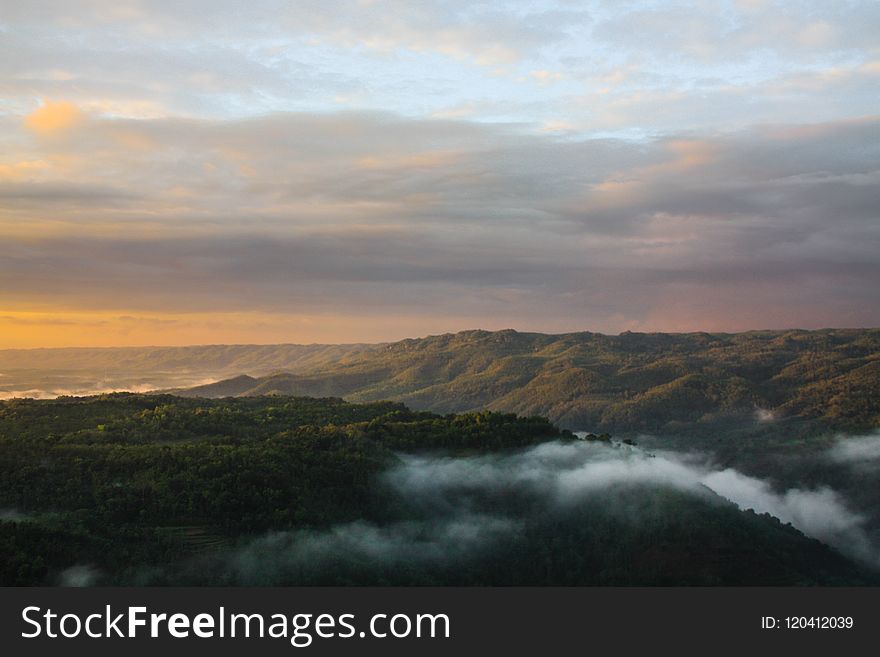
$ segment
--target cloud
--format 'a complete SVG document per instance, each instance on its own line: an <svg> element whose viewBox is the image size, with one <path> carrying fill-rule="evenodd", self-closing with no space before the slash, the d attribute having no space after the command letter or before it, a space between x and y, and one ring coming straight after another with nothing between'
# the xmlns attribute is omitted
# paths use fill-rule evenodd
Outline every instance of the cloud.
<svg viewBox="0 0 880 657"><path fill-rule="evenodd" d="M69 388L53 387L45 387L23 390L0 390L0 400L21 399L25 398L38 399L55 399L62 396L74 396L78 397L108 394L118 392L147 393L162 388L163 386L147 382L139 384L126 381L118 384L109 386L91 383L84 383L81 387Z"/></svg>
<svg viewBox="0 0 880 657"><path fill-rule="evenodd" d="M484 326L488 316L501 325L543 329L725 329L877 323L876 192L880 174L875 118L811 125L767 125L725 134L669 135L649 142L536 135L518 125L488 125L473 121L406 118L376 111L327 114L288 113L241 121L88 119L62 143L36 144L20 159L48 162L38 181L17 180L0 183L6 214L0 220L6 248L0 258L0 291L9 307L49 310L60 304L84 311L119 311L123 314L182 312L274 312L421 315L426 333L443 316L469 317L467 324ZM135 149L120 134L145 146Z"/></svg>
<svg viewBox="0 0 880 657"><path fill-rule="evenodd" d="M83 120L83 114L74 103L61 101L55 102L44 100L42 105L36 110L27 116L25 120L25 126L30 130L42 135L51 135L71 129Z"/></svg>
<svg viewBox="0 0 880 657"><path fill-rule="evenodd" d="M96 568L90 565L74 565L61 572L59 576L59 585L65 587L84 587L93 586L98 580L101 574Z"/></svg>
<svg viewBox="0 0 880 657"><path fill-rule="evenodd" d="M10 19L87 30L99 27L113 37L123 36L138 41L149 38L163 37L173 42L196 38L206 30L217 41L230 38L287 37L307 37L313 40L328 40L347 48L361 48L383 52L400 48L417 52L430 51L453 57L466 58L482 66L505 63L523 56L529 50L559 38L560 20L541 20L547 12L535 11L523 4L512 13L491 5L474 6L470 3L429 1L417 3L394 0L375 2L341 0L331 5L321 2L305 1L294 4L269 1L246 7L239 3L223 1L182 6L176 3L158 2L149 5L131 4L128 11L107 12L96 11L92 2L72 2L67 12L49 11L40 3L10 12ZM197 28L198 18L209 6L215 16L210 25ZM78 11L75 20L69 17Z"/></svg>
<svg viewBox="0 0 880 657"><path fill-rule="evenodd" d="M825 487L814 490L790 489L781 494L774 491L768 483L742 474L731 468L718 472L712 472L703 478L702 482L717 493L733 501L742 508L750 508L759 513L769 513L782 521L794 525L806 534L838 548L844 552L875 565L880 565L880 552L872 546L863 528L868 519L849 510L844 500L832 489Z"/></svg>
<svg viewBox="0 0 880 657"><path fill-rule="evenodd" d="M876 78L852 85L834 84L832 94L787 85L786 80L837 78L840 71L857 71L876 58L877 5L871 2L825 3L814 0L796 3L739 4L726 2L594 2L586 9L562 0L478 3L339 0L335 2L258 2L125 3L122 10L109 11L88 0L73 0L60 9L56 3L24 2L4 13L4 44L13 57L0 58L0 90L10 111L23 115L34 110L34 97L70 99L89 111L132 118L171 116L247 117L280 110L329 111L342 98L362 108L393 110L409 116L439 115L463 107L479 107L480 119L532 122L564 121L586 135L600 130L637 131L648 135L695 125L740 127L751 122L798 118L804 121L830 120L874 112ZM213 18L208 25L201 19L208 10Z"/></svg>
<svg viewBox="0 0 880 657"><path fill-rule="evenodd" d="M564 77L562 73L556 71L542 70L534 70L529 72L530 76L541 84L549 83L560 80Z"/></svg>
<svg viewBox="0 0 880 657"><path fill-rule="evenodd" d="M392 575L397 568L403 570L415 564L439 567L458 560L466 560L485 552L517 530L517 522L513 520L465 513L458 516L430 523L404 522L382 527L363 522L357 522L337 527L327 532L276 532L256 540L234 554L222 578L239 583L259 583L266 585L281 583L293 577L319 578L323 572L342 562L348 568L354 567Z"/></svg>
<svg viewBox="0 0 880 657"><path fill-rule="evenodd" d="M880 435L875 434L864 436L848 437L840 436L828 452L828 458L835 463L850 465L859 468L880 468Z"/></svg>
<svg viewBox="0 0 880 657"><path fill-rule="evenodd" d="M440 581L462 577L470 563L480 563L485 569L505 547L522 557L531 527L550 516L557 523L592 504L616 524L635 527L660 522L655 498L670 489L713 503L717 494L742 508L770 514L864 562L879 566L878 551L864 531L865 519L849 510L844 500L831 488L775 490L768 482L728 469L719 471L673 451L655 455L624 445L611 446L580 442L566 443L552 442L505 455L463 457L401 455L401 463L385 473L385 483L410 518L382 524L361 521L340 525L326 531L274 532L201 564L215 581L238 584L270 584L325 581L327 571L354 581L402 581L428 571ZM638 490L638 504L624 492Z"/></svg>
<svg viewBox="0 0 880 657"><path fill-rule="evenodd" d="M850 51L873 47L870 25L880 20L880 13L873 2L856 2L839 5L809 1L800 3L740 3L735 8L724 2L673 2L658 4L630 3L600 20L593 31L593 36L621 48L639 50L668 61L684 56L698 60L715 60L733 55L746 59L752 54L808 58L835 52Z"/></svg>
<svg viewBox="0 0 880 657"><path fill-rule="evenodd" d="M876 145L877 3L691 3L597 2L585 11L567 2L304 2L118 3L111 9L85 1L18 3L3 14L3 49L14 56L0 57L0 240L0 298L4 310L146 313L274 313L296 318L348 314L352 332L383 310L418 333L434 332L452 316L470 326L551 330L670 330L876 324L880 319L876 277L878 154ZM398 338L375 327L370 336Z"/></svg>
<svg viewBox="0 0 880 657"><path fill-rule="evenodd" d="M697 493L703 486L741 507L770 515L865 562L880 565L880 549L872 544L864 528L867 518L849 509L845 500L831 488L775 490L769 482L745 475L732 468L720 470L696 462L693 457L670 452L651 455L639 449L621 445L615 446L578 443L546 443L512 456L460 458L405 457L403 466L389 473L388 477L394 489L406 496L422 496L432 508L455 509L474 492L503 495L520 494L524 491L538 493L554 506L578 505L585 497L604 494L615 486L646 485L668 487Z"/></svg>
<svg viewBox="0 0 880 657"><path fill-rule="evenodd" d="M48 163L40 160L24 160L26 161L15 162L8 164L0 164L0 181L13 181L31 178L39 175L49 167Z"/></svg>

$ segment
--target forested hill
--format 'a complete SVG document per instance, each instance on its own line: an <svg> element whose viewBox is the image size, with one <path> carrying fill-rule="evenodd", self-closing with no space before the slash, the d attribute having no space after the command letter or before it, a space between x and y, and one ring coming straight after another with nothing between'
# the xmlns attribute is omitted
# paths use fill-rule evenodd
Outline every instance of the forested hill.
<svg viewBox="0 0 880 657"><path fill-rule="evenodd" d="M246 396L272 394L339 396L356 401L391 399L404 402L413 408L452 413L483 408L528 415L543 415L565 427L625 431L675 429L682 425L711 424L725 418L745 417L810 419L835 430L866 430L880 425L880 329L832 329L815 331L760 331L735 334L645 334L629 332L614 336L586 332L557 335L503 331L468 331L351 350L308 367L257 378L240 377L179 392L195 396Z"/></svg>
<svg viewBox="0 0 880 657"><path fill-rule="evenodd" d="M394 401L354 405L338 399L267 397L212 400L126 393L81 398L0 400L0 586L62 584L301 585L877 585L877 574L770 515L741 510L704 486L655 478L672 464L628 445L601 439L580 441L541 418L484 412L442 416L413 411ZM610 467L618 475L602 485Z"/></svg>
<svg viewBox="0 0 880 657"><path fill-rule="evenodd" d="M555 335L511 331L470 331L375 345L221 345L138 348L0 350L0 397L98 393L113 390L175 389L179 394L218 397L276 393L313 396L340 396L354 401L397 400L422 411L455 412L488 408L500 411L543 415L568 428L620 432L717 426L718 420L752 418L802 418L828 429L852 431L869 429L880 425L880 329L765 331L736 334L624 334L612 336L587 332ZM219 381L189 390L190 386L205 381Z"/></svg>

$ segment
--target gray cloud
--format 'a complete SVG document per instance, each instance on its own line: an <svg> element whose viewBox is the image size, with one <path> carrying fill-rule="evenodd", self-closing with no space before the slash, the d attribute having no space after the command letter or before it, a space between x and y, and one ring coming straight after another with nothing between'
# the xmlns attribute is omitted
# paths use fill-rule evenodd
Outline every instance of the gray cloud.
<svg viewBox="0 0 880 657"><path fill-rule="evenodd" d="M6 208L28 206L44 210L54 204L63 204L69 206L83 205L92 208L97 208L116 207L119 203L138 198L134 193L110 187L86 184L46 183L4 183L0 182L0 198Z"/></svg>
<svg viewBox="0 0 880 657"><path fill-rule="evenodd" d="M52 305L73 297L81 307L106 309L328 311L356 314L388 311L483 316L528 328L535 314L553 318L553 328L680 328L740 328L878 323L877 194L880 166L876 119L812 125L766 126L724 134L668 136L648 143L608 139L574 140L531 134L520 127L460 121L406 119L391 114L355 112L330 115L282 114L242 121L90 119L30 153L33 162L48 158L41 147L74 164L69 171L46 170L39 181L3 183L0 189L17 224L46 224L46 233L7 237L0 259L0 290L7 299Z"/></svg>

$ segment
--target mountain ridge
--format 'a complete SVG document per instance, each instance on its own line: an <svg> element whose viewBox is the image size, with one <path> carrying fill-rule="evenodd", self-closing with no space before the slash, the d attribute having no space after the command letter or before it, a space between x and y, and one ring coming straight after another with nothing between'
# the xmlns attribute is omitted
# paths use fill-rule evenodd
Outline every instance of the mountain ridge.
<svg viewBox="0 0 880 657"><path fill-rule="evenodd" d="M278 395L335 396L355 401L396 400L422 411L461 412L483 408L526 415L543 415L567 428L591 427L620 431L654 431L682 424L696 424L727 416L760 415L764 420L791 417L821 420L827 427L851 430L873 428L880 423L880 329L839 329L772 331L737 333L624 333L614 336L589 332L558 334L522 333L510 329L499 331L472 330L387 343L348 353L337 360L327 359L293 371L279 371L250 379L240 378L173 391L184 396L241 396Z"/></svg>
<svg viewBox="0 0 880 657"><path fill-rule="evenodd" d="M855 431L880 427L880 328L759 331L739 333L625 333L609 335L587 331L557 334L476 329L385 343L336 345L207 345L188 347L73 348L0 351L0 392L8 396L31 396L43 390L55 395L97 394L116 390L167 390L183 396L291 395L346 398L352 401L396 400L417 409L445 413L483 409L545 416L567 428L637 433L711 426L724 418L749 419L759 423L782 419L803 419L829 430Z"/></svg>

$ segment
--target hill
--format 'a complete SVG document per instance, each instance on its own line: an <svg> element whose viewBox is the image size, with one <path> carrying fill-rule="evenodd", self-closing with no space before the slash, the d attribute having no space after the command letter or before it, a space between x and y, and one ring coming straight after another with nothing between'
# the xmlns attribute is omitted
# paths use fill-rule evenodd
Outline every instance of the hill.
<svg viewBox="0 0 880 657"><path fill-rule="evenodd" d="M880 329L831 329L814 331L760 331L737 334L654 334L628 333L612 336L586 332L558 335L507 331L470 331L357 348L329 357L325 350L321 360L302 361L290 371L281 371L257 378L242 377L174 392L185 395L209 397L271 395L339 396L354 401L397 400L422 411L459 412L483 408L526 415L543 415L567 428L585 428L621 432L677 430L755 416L759 420L794 418L818 422L825 429L862 431L880 425Z"/></svg>
<svg viewBox="0 0 880 657"><path fill-rule="evenodd" d="M0 398L82 395L113 391L171 390L180 395L214 397L275 394L343 397L353 401L398 400L415 409L444 413L484 409L544 416L566 428L617 432L714 432L722 426L760 425L771 419L798 423L797 431L862 431L880 425L880 329L830 329L815 331L758 331L736 334L711 333L669 334L624 333L616 336L585 332L558 335L478 330L372 345L222 345L140 348L0 350Z"/></svg>
<svg viewBox="0 0 880 657"><path fill-rule="evenodd" d="M605 442L580 441L541 418L525 418L488 412L444 416L412 411L397 402L351 404L338 399L270 397L212 400L159 395L113 394L91 398L0 401L0 586L82 582L113 584L341 584L856 585L877 584L877 574L771 516L741 510L700 485L656 479L671 463ZM595 474L574 487L572 477L586 468ZM617 463L619 478L604 481Z"/></svg>

